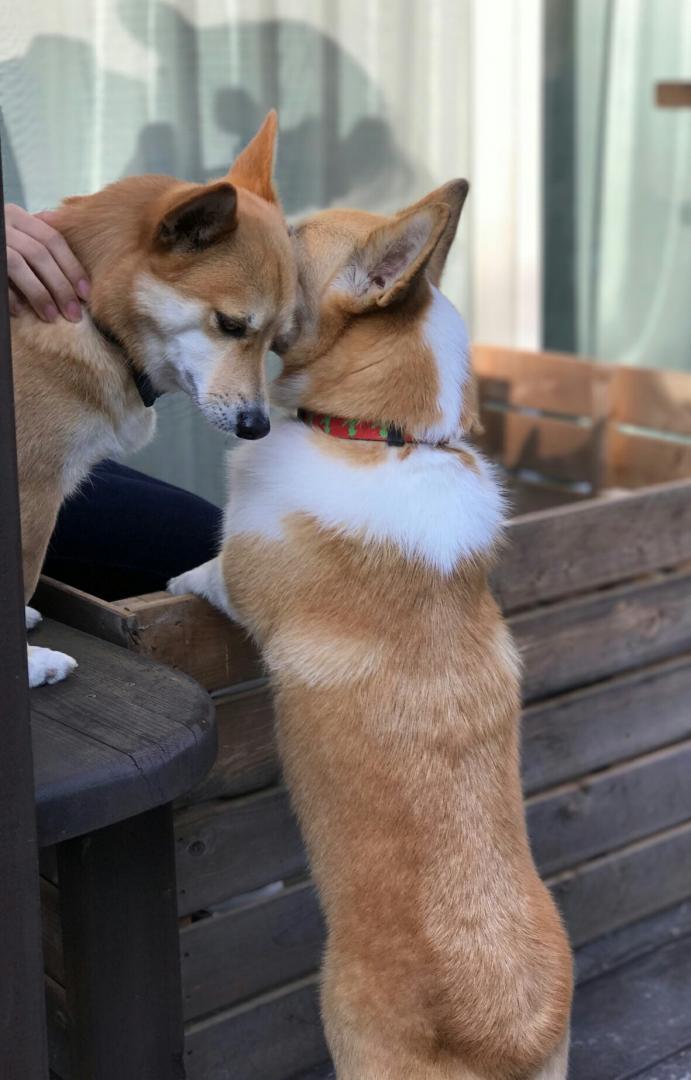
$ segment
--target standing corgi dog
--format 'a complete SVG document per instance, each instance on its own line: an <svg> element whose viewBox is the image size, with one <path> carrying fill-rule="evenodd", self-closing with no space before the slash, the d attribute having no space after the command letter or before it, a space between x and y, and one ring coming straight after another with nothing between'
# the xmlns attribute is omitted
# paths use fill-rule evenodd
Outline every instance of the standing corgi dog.
<svg viewBox="0 0 691 1080"><path fill-rule="evenodd" d="M185 183L163 175L126 178L93 195L65 200L53 220L91 276L92 286L90 310L80 323L43 324L29 309L12 323L24 583L27 602L34 591L60 505L101 458L138 449L152 437L156 420L150 404L158 393L184 389L214 425L247 439L261 438L269 429L264 370L266 353L272 341L290 325L295 304L296 270L289 237L272 182L277 117L272 112L255 138L234 163L225 179L207 184ZM29 647L29 685L58 682L75 667L74 659L49 649ZM40 621L38 613L27 607L27 629Z"/></svg>
<svg viewBox="0 0 691 1080"><path fill-rule="evenodd" d="M562 1080L566 1076L572 971L569 946L553 901L536 873L526 834L519 776L519 663L509 634L487 585L502 526L502 500L491 468L464 439L476 422L465 325L437 287L468 188L458 180L392 218L339 209L318 213L294 231L301 290L297 340L287 344L277 394L294 413L278 423L263 443L233 453L224 546L219 557L171 582L171 590L202 594L246 626L259 642L272 677L284 770L308 845L328 928L321 1007L338 1080Z"/></svg>

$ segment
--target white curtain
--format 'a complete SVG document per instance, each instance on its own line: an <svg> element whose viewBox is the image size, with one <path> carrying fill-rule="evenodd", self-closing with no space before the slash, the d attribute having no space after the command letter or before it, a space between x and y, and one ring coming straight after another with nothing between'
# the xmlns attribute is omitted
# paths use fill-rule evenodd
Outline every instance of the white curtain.
<svg viewBox="0 0 691 1080"><path fill-rule="evenodd" d="M278 183L287 212L297 216L317 207L343 202L374 210L397 209L446 179L470 173L468 58L470 0L107 0L25 0L20 4L5 2L0 9L0 99L7 198L34 210L54 205L65 195L93 190L130 172L164 172L199 181L221 174L272 105L279 108L281 131L278 159ZM183 396L164 398L159 405L159 436L133 463L221 502L223 498L223 440L208 428ZM447 290L462 310L468 310L467 229L464 225L448 271Z"/></svg>
<svg viewBox="0 0 691 1080"><path fill-rule="evenodd" d="M655 103L655 85L658 81L691 80L691 0L577 0L577 91L578 351L604 359L638 365L691 369L691 319L688 314L691 285L691 109L660 109Z"/></svg>

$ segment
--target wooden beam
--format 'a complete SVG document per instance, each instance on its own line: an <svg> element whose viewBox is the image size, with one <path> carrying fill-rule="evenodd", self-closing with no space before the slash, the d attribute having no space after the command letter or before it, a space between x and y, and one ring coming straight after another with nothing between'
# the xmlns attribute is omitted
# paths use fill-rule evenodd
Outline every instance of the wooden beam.
<svg viewBox="0 0 691 1080"><path fill-rule="evenodd" d="M666 108L691 108L691 82L685 81L662 81L656 84L655 91L656 106Z"/></svg>
<svg viewBox="0 0 691 1080"><path fill-rule="evenodd" d="M48 1075L42 961L38 868L26 654L13 391L4 215L0 212L0 597L0 701L2 705L2 752L0 756L0 948L3 974L0 980L0 1074L4 1080L37 1080ZM0 168L0 206L5 206Z"/></svg>

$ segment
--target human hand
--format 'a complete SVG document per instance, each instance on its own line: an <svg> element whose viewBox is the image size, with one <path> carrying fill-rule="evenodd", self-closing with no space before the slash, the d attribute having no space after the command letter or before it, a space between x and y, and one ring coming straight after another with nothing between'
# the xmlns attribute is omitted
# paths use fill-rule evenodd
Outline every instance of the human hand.
<svg viewBox="0 0 691 1080"><path fill-rule="evenodd" d="M81 319L81 306L78 299L87 300L91 291L87 275L62 235L50 225L51 212L32 215L15 204L4 204L10 301L10 312L17 315L26 301L43 321L51 322L58 318L60 311L68 321L77 322Z"/></svg>

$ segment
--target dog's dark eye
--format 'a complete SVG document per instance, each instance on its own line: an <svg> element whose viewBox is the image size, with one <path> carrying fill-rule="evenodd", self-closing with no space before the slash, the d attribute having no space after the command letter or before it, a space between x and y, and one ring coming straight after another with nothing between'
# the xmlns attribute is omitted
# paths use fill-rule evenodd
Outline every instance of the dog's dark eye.
<svg viewBox="0 0 691 1080"><path fill-rule="evenodd" d="M247 324L245 321L228 316L217 310L215 314L217 325L220 331L225 335L237 338L241 338L245 336L247 332Z"/></svg>

